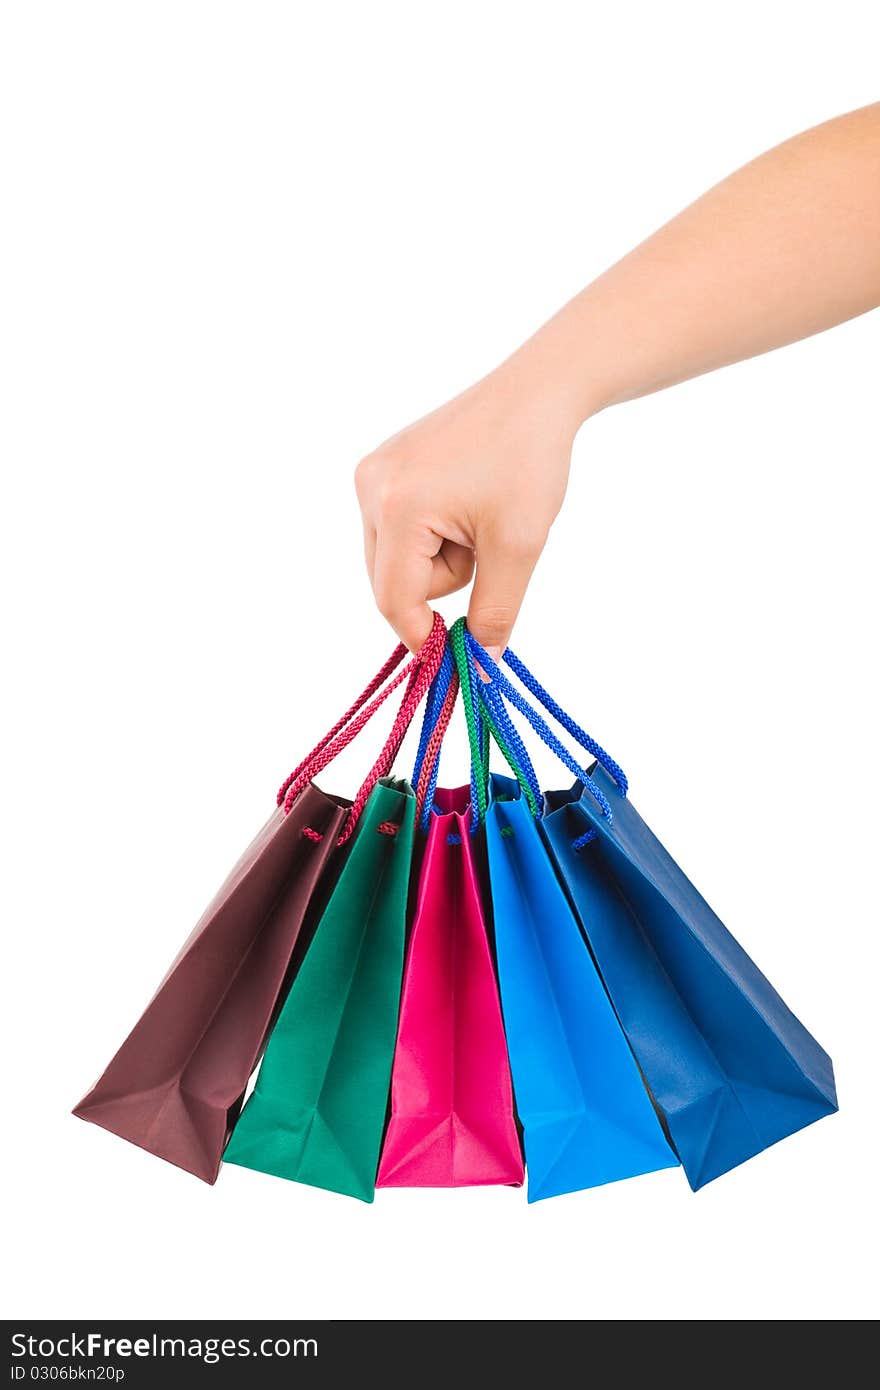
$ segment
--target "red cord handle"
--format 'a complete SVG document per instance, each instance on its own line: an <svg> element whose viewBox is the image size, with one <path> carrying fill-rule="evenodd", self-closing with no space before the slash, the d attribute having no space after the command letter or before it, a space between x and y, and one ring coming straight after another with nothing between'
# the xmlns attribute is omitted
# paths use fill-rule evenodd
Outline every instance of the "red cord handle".
<svg viewBox="0 0 880 1390"><path fill-rule="evenodd" d="M431 635L419 654L419 666L405 694L393 727L379 757L357 795L337 844L342 845L350 838L375 783L390 772L404 737L421 702L427 693L441 663L446 641L446 630L442 620L436 614Z"/></svg>
<svg viewBox="0 0 880 1390"><path fill-rule="evenodd" d="M337 844L342 845L351 837L374 784L389 772L407 730L440 665L445 647L446 629L441 616L435 613L432 631L421 650L378 695L374 693L381 682L399 663L407 648L397 650L347 713L285 782L279 793L279 804L283 801L285 815L289 812L302 789L352 741L388 696L409 676L409 680L392 729L380 754L354 800Z"/></svg>
<svg viewBox="0 0 880 1390"><path fill-rule="evenodd" d="M400 642L380 670L357 699L315 747L287 777L277 793L277 805L281 805L288 790L292 785L336 736L356 715L396 669L407 654L407 647ZM393 686L384 693L389 694Z"/></svg>
<svg viewBox="0 0 880 1390"><path fill-rule="evenodd" d="M411 685L416 673L416 663L414 659L406 665L384 689L369 702L332 741L324 739L299 767L294 775L286 779L278 795L279 805L283 800L285 812L289 812L290 808L304 786L316 776L347 744L353 740L389 695L409 676Z"/></svg>

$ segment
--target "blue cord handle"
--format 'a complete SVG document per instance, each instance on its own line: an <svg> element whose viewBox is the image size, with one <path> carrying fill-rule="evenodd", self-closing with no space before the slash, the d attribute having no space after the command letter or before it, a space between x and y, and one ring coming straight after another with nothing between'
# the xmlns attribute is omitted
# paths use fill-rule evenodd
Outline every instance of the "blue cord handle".
<svg viewBox="0 0 880 1390"><path fill-rule="evenodd" d="M435 806L435 796L437 787L440 764L440 753L434 760L428 784L426 788L419 824L420 828L426 835L429 829L431 814L440 809ZM450 682L446 682L446 689L438 705L438 714L444 703Z"/></svg>
<svg viewBox="0 0 880 1390"><path fill-rule="evenodd" d="M431 812L438 809L434 804L434 800L437 787L440 760L439 755L435 760L427 788L424 802L418 827L425 833L429 830Z"/></svg>
<svg viewBox="0 0 880 1390"><path fill-rule="evenodd" d="M504 702L492 681L483 681L476 668L473 652L468 641L469 635L465 629L465 649L469 685L477 723L478 743L482 748L483 732L480 707L484 705L496 728L506 742L517 766L512 768L516 773L517 779L531 791L534 802L536 817L541 815L542 795L539 782L530 758L520 735L511 720ZM471 824L471 833L476 833L478 826L478 816L475 809L479 806L474 770L472 763L471 774L471 794L474 811Z"/></svg>
<svg viewBox="0 0 880 1390"><path fill-rule="evenodd" d="M531 788L539 814L543 799L538 778L524 743L516 727L511 720L503 700L493 684L480 681L482 689L480 693L493 717L496 726L505 738L517 761L521 772Z"/></svg>
<svg viewBox="0 0 880 1390"><path fill-rule="evenodd" d="M454 658L447 641L441 663L429 689L421 728L419 744L412 779L412 786L418 787L429 741L435 727L447 695L455 668ZM425 805L429 810L433 797L433 793L436 788L436 771L440 759L436 759L430 795L426 797Z"/></svg>
<svg viewBox="0 0 880 1390"><path fill-rule="evenodd" d="M497 698L506 697L512 705L522 713L539 736L593 796L607 822L611 823L613 815L609 801L554 733L536 710L512 684L494 660L467 631L465 637L470 657L477 660L496 688ZM614 762L600 748L608 762ZM591 740L592 747L589 751L599 747ZM589 737L581 730L583 737L580 742ZM580 843L587 843L582 836ZM623 777L622 771L618 768L618 772Z"/></svg>

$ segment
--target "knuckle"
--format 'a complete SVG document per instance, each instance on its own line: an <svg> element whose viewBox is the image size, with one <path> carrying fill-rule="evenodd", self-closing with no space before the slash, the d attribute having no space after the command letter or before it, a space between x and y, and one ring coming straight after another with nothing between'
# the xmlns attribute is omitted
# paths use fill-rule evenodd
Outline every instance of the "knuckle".
<svg viewBox="0 0 880 1390"><path fill-rule="evenodd" d="M396 605L393 592L387 585L379 583L375 590L375 599L378 610L384 617L390 621L396 614Z"/></svg>
<svg viewBox="0 0 880 1390"><path fill-rule="evenodd" d="M512 627L515 615L512 607L503 604L481 606L471 617L469 625L483 646L504 644Z"/></svg>
<svg viewBox="0 0 880 1390"><path fill-rule="evenodd" d="M389 579L379 578L374 588L374 596L377 607L382 615L390 622L398 621L402 615L402 608L397 584Z"/></svg>
<svg viewBox="0 0 880 1390"><path fill-rule="evenodd" d="M378 521L391 521L410 514L415 498L411 476L404 464L386 453L380 451L364 457L355 468L355 487L361 507L370 511Z"/></svg>
<svg viewBox="0 0 880 1390"><path fill-rule="evenodd" d="M355 489L359 500L362 505L367 501L375 489L381 468L381 462L377 454L368 454L359 461L355 469L354 475Z"/></svg>
<svg viewBox="0 0 880 1390"><path fill-rule="evenodd" d="M510 558L520 561L533 561L541 552L546 540L546 532L540 527L528 522L521 522L509 528L504 534L503 543L504 549Z"/></svg>
<svg viewBox="0 0 880 1390"><path fill-rule="evenodd" d="M413 499L411 486L401 469L392 465L386 469L376 492L376 499L379 515L386 520L395 520L407 514L411 508Z"/></svg>

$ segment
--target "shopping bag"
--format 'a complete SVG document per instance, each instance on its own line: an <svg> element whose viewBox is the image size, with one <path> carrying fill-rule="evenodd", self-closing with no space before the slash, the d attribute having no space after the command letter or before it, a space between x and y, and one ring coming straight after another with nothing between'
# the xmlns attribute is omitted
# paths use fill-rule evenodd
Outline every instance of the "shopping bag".
<svg viewBox="0 0 880 1390"><path fill-rule="evenodd" d="M524 1128L530 1202L677 1165L677 1161L667 1142L633 1057L539 837L539 833L515 780L493 774L486 824L496 945L505 1022L518 1111Z"/></svg>
<svg viewBox="0 0 880 1390"><path fill-rule="evenodd" d="M523 1183L523 1162L514 1117L509 1064L494 969L488 942L470 830L469 787L457 791L435 790L419 884L417 904L408 950L391 1086L391 1110L376 1186L453 1186Z"/></svg>
<svg viewBox="0 0 880 1390"><path fill-rule="evenodd" d="M360 806L396 750L396 727L350 810L349 803L320 791L311 780L360 730L387 696L409 677L404 703L437 672L446 631L440 622L419 657L401 668L407 650L401 644L362 694L281 787L278 806L239 861L185 943L142 1016L100 1078L73 1112L210 1182L215 1182L224 1145L259 1056L289 973L293 952L315 893L338 842L351 836Z"/></svg>
<svg viewBox="0 0 880 1390"><path fill-rule="evenodd" d="M513 652L504 658L534 696L598 761L569 791L547 793L542 829L554 860L574 904L611 999L694 1190L837 1108L832 1061L776 992L637 813L627 795L627 781L621 769L550 696ZM509 692L510 684L496 666L491 673Z"/></svg>
<svg viewBox="0 0 880 1390"><path fill-rule="evenodd" d="M634 1059L540 837L526 783L496 774L490 778L487 798L476 711L515 767L519 765L510 745L511 731L504 729L480 688L482 684L464 650L463 628L456 623L450 635L458 663L469 726L473 764L477 771L477 813L484 817L501 996L517 1110L524 1129L529 1202L677 1165Z"/></svg>
<svg viewBox="0 0 880 1390"><path fill-rule="evenodd" d="M257 1059L307 908L340 829L344 811L315 787L308 788L290 815L277 810L254 839L183 947L142 1016L105 1071L73 1112L212 1183L216 1178L230 1119ZM307 827L322 837L316 841L302 834Z"/></svg>
<svg viewBox="0 0 880 1390"><path fill-rule="evenodd" d="M385 777L372 791L349 855L269 1039L253 1093L244 1106L224 1154L224 1161L372 1201L387 1104L399 1006L404 949L406 908L416 800L408 784Z"/></svg>
<svg viewBox="0 0 880 1390"><path fill-rule="evenodd" d="M493 963L481 903L481 889L472 847L467 788L455 792L436 789L440 750L460 685L449 644L429 693L412 784L416 787L419 833L426 843L406 967L392 1079L391 1114L381 1157L377 1186L453 1186L498 1183L520 1185L523 1177L522 1155L514 1118L510 1074Z"/></svg>
<svg viewBox="0 0 880 1390"><path fill-rule="evenodd" d="M588 788L579 782L568 792L548 793L549 812L543 823L552 852L574 902L611 997L694 1190L837 1108L832 1062L716 916L604 770L597 765L590 778L613 805L613 822L608 826ZM591 828L596 837L575 849Z"/></svg>

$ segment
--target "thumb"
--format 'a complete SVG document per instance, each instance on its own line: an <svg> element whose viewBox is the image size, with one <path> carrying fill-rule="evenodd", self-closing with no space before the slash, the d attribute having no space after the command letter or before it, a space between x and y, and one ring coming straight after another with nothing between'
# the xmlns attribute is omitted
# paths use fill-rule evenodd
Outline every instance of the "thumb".
<svg viewBox="0 0 880 1390"><path fill-rule="evenodd" d="M476 545L476 573L467 616L468 627L478 643L484 647L495 660L499 659L507 645L535 565L543 547L543 541L537 541L532 537L512 531L508 533L500 532L481 537Z"/></svg>

